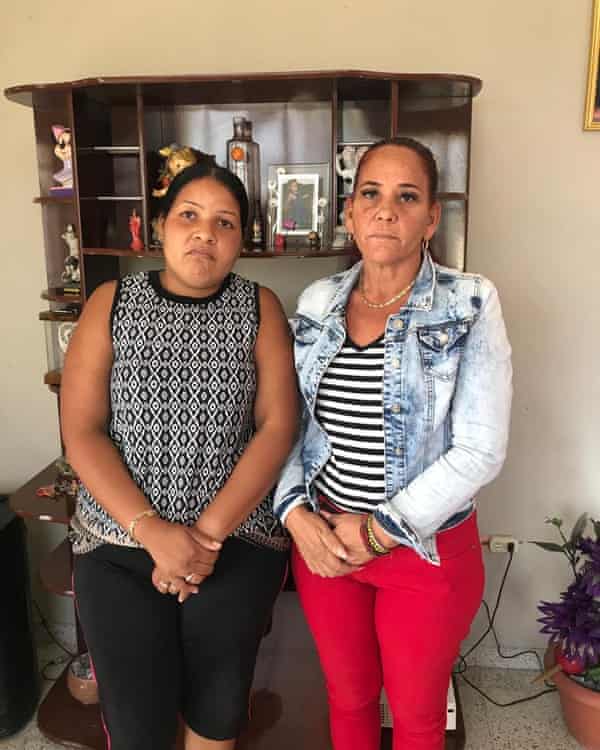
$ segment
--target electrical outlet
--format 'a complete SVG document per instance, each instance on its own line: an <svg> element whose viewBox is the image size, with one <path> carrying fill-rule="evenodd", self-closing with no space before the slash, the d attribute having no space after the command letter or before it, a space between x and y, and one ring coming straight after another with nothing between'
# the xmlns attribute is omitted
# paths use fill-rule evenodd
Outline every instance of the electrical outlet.
<svg viewBox="0 0 600 750"><path fill-rule="evenodd" d="M489 535L489 548L491 552L495 552L504 553L508 552L511 545L513 553L516 552L518 544L518 540L510 535Z"/></svg>

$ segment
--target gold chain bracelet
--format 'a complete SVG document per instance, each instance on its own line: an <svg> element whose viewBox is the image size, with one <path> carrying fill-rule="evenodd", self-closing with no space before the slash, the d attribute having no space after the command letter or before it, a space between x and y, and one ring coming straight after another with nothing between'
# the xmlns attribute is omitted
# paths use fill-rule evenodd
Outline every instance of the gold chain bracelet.
<svg viewBox="0 0 600 750"><path fill-rule="evenodd" d="M373 515L368 515L366 523L367 540L371 549L376 556L382 556L388 554L390 550L383 546L377 539L372 526L373 519Z"/></svg>
<svg viewBox="0 0 600 750"><path fill-rule="evenodd" d="M152 517L158 515L157 511L154 509L146 509L135 516L130 522L127 528L128 533L130 537L136 541L135 534L135 529L139 521L146 517Z"/></svg>

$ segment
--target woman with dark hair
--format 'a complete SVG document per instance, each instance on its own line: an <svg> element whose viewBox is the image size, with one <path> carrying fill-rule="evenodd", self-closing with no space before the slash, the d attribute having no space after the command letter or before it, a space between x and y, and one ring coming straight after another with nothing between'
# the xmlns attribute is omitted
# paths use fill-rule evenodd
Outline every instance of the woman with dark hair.
<svg viewBox="0 0 600 750"><path fill-rule="evenodd" d="M159 227L164 249L165 270L136 273L98 287L85 306L66 358L61 387L62 429L67 456L82 482L71 530L77 606L97 679L110 750L172 750L180 714L183 720L186 750L231 749L245 716L258 646L285 573L287 537L272 511L271 490L296 434L296 388L287 321L274 293L231 272L239 255L249 206L242 183L225 169L201 162L180 172L164 197Z"/></svg>
<svg viewBox="0 0 600 750"><path fill-rule="evenodd" d="M384 686L393 717L395 750L443 750L447 696L452 667L482 598L484 575L474 504L476 492L497 475L505 458L511 398L510 351L496 289L487 279L440 266L431 259L428 245L440 222L441 208L437 196L438 171L430 150L409 138L396 138L373 145L363 156L345 212L347 230L352 234L363 259L348 271L314 283L300 297L294 326L296 363L303 402L302 433L285 466L275 494L275 511L293 537L292 564L297 589L318 649L328 691L331 730L334 750L378 750L380 743L379 697Z"/></svg>

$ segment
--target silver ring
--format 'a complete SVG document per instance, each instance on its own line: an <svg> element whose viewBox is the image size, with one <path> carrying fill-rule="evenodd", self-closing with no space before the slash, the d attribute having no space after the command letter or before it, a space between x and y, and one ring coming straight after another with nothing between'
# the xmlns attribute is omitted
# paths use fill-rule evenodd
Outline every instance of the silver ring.
<svg viewBox="0 0 600 750"><path fill-rule="evenodd" d="M185 582L189 584L192 583L192 580L195 574L194 573L190 573L184 577Z"/></svg>

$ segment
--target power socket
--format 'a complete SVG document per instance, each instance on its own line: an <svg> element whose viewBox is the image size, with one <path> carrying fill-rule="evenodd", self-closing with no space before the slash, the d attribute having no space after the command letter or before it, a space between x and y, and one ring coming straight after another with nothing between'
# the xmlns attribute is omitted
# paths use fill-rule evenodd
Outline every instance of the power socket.
<svg viewBox="0 0 600 750"><path fill-rule="evenodd" d="M516 552L519 541L517 539L509 535L490 535L488 544L490 552L499 553L509 553L511 546L513 553Z"/></svg>

